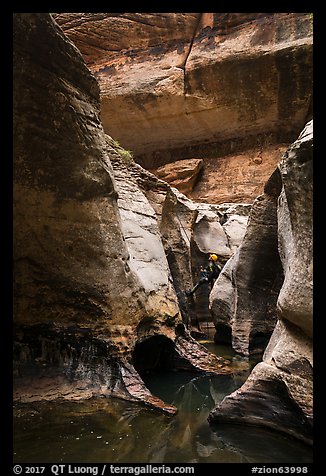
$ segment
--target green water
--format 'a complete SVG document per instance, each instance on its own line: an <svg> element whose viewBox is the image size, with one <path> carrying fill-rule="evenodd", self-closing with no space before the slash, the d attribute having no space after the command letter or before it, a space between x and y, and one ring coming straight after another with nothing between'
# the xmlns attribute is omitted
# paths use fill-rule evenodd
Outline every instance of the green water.
<svg viewBox="0 0 326 476"><path fill-rule="evenodd" d="M269 463L312 463L312 448L283 435L262 429L224 424L213 430L207 423L207 417L210 410L227 395L237 388L245 381L253 364L235 356L231 350L225 347L207 343L209 350L233 360L234 375L207 376L184 372L161 371L145 374L144 379L151 392L179 408L176 416L170 417L143 406L113 398L100 398L79 402L42 402L25 405L14 405L14 463L107 463L236 463L246 462Z"/></svg>

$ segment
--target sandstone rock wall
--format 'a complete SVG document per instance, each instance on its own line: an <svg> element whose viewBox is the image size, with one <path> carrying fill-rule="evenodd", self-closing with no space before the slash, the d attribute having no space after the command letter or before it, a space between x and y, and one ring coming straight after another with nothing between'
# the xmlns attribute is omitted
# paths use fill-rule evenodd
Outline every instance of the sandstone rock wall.
<svg viewBox="0 0 326 476"><path fill-rule="evenodd" d="M199 13L133 13L72 13L54 14L54 18L82 53L91 70L95 72L107 67L108 58L115 58L121 61L121 52L127 56L127 62L135 56L134 50L139 54L148 48L157 47L168 42L178 42L190 44L200 17ZM118 81L116 87L119 87Z"/></svg>
<svg viewBox="0 0 326 476"><path fill-rule="evenodd" d="M223 371L221 360L211 355L194 341L183 327L176 294L172 286L155 215L145 196L137 187L126 168L113 170L110 159L115 160L117 153L108 142L99 118L99 92L96 80L91 74L78 51L48 14L14 14L14 282L15 398L25 401L42 398L79 398L99 394L114 395L146 403L172 414L176 410L151 394L134 368L135 346L156 335L158 339L157 356L162 348L168 348L170 357L166 365L216 372ZM147 273L151 273L152 279L148 282Z"/></svg>
<svg viewBox="0 0 326 476"><path fill-rule="evenodd" d="M152 171L157 177L169 183L173 187L177 188L178 190L186 195L190 194L193 190L201 174L203 167L203 159L184 159L186 160L176 161L171 163L153 170Z"/></svg>
<svg viewBox="0 0 326 476"><path fill-rule="evenodd" d="M282 176L283 188L279 200L278 212L279 232L279 250L285 274L285 279L277 302L280 315L285 319L293 323L304 331L307 336L312 337L313 329L313 242L312 238L313 222L313 124L311 120L303 130L298 139L291 147L283 157L279 167Z"/></svg>
<svg viewBox="0 0 326 476"><path fill-rule="evenodd" d="M126 270L127 252L122 236L112 169L109 159L109 152L98 115L99 107L98 87L75 47L70 43L50 18L44 15L25 14L15 16L14 85L14 200L15 218L14 223L15 285L15 321L20 324L34 324L54 321L68 325L84 324L89 325L96 321L99 326L104 327L113 319L119 320L124 313L132 324L143 312L142 307L131 299L131 290L140 288L134 276Z"/></svg>
<svg viewBox="0 0 326 476"><path fill-rule="evenodd" d="M161 231L165 248L168 258L177 293L181 298L191 324L198 330L203 322L212 322L212 316L209 307L209 301L210 285L204 285L198 289L191 300L185 299L184 291L191 289L200 277L200 270L208 265L209 253L217 253L220 265L223 266L237 249L241 243L246 230L248 216L251 208L251 204L230 204L218 205L193 202L175 189L171 189L166 196L163 207L164 212L162 216Z"/></svg>
<svg viewBox="0 0 326 476"><path fill-rule="evenodd" d="M277 300L279 319L263 357L263 361L257 365L244 385L235 392L225 398L211 413L209 419L211 423L223 421L233 421L266 426L285 432L308 443L312 443L313 393L312 315L312 215L313 187L312 178L313 124L310 120L298 138L284 155L279 166L279 173L282 179L282 189L278 199L278 228L279 248L284 274L284 281ZM274 189L271 182L268 189Z"/></svg>
<svg viewBox="0 0 326 476"><path fill-rule="evenodd" d="M135 164L124 165L121 155L107 141L99 116L100 106L98 86L79 53L48 14L14 14L14 268L15 397L24 401L40 398L77 398L109 394L144 402L172 414L176 410L149 393L136 369L149 368L158 357L160 365L215 373L229 371L222 360L214 357L194 341L182 323L179 296L183 272L187 283L195 282L194 269L217 248L224 259L235 253L219 279L226 282L219 305L223 309L225 327L241 300L242 323L253 310L245 290L266 291L270 269L259 267L252 249L254 241L264 264L266 246L275 253L275 198L279 192L274 180L268 181L264 196L256 202L242 247L249 257L237 250L245 230L247 213L230 205L197 205ZM61 14L54 16L68 35L74 30L81 50L100 81L104 127L126 147L134 150L138 161L153 167L177 158L198 157L197 152L222 155L267 140L289 140L305 120L311 97L311 68L312 26L309 14L107 14L96 14L98 35L88 47L93 17L88 14ZM225 399L211 414L210 421L233 420L269 426L311 442L312 400L311 328L312 324L312 123L308 125L284 157L279 167L283 187L278 200L279 251L285 278L277 303L279 319L261 364L257 365L245 386ZM250 348L250 333L244 332L246 349ZM160 351L170 354L167 360L160 358ZM234 287L244 288L235 298ZM147 35L140 36L145 24Z"/></svg>
<svg viewBox="0 0 326 476"><path fill-rule="evenodd" d="M264 195L260 195L253 203L248 223L243 240L234 257L227 264L215 284L210 296L210 306L217 331L215 337L216 342L225 341L225 335L227 334L234 350L245 355L263 352L276 323L277 314L276 307L277 298L283 281L283 275L281 263L278 252L277 217L277 201L281 188L281 177L277 169L266 184Z"/></svg>
<svg viewBox="0 0 326 476"><path fill-rule="evenodd" d="M227 202L242 203L253 203L257 196L263 194L264 190L264 185L277 166L283 153L285 152L289 144L263 144L259 147L229 154L223 157L207 158L203 159L203 166L201 175L194 188L188 195L193 201L206 202L220 204Z"/></svg>
<svg viewBox="0 0 326 476"><path fill-rule="evenodd" d="M155 212L146 196L140 188L132 172L132 168L116 157L111 156L118 199L118 206L121 219L121 228L129 256L127 263L131 273L137 277L147 297L145 307L149 315L154 315L159 309L161 315L165 314L171 318L177 318L179 313L178 305L169 269ZM138 292L134 292L134 299L139 299Z"/></svg>
<svg viewBox="0 0 326 476"><path fill-rule="evenodd" d="M176 13L88 14L55 14L56 21L79 48L100 84L102 102L101 111L104 129L120 141L125 148L133 150L138 162L150 169L178 159L188 158L218 157L266 143L293 142L305 123L311 102L312 70L312 21L309 13Z"/></svg>

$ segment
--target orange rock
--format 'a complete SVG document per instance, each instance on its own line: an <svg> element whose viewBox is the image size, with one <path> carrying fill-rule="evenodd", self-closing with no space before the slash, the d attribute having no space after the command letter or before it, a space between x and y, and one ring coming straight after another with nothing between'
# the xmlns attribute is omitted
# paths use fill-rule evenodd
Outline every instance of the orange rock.
<svg viewBox="0 0 326 476"><path fill-rule="evenodd" d="M192 191L198 179L199 174L203 167L203 159L185 159L167 164L157 169L152 171L159 178L167 182L172 186L176 188L181 192L187 195Z"/></svg>

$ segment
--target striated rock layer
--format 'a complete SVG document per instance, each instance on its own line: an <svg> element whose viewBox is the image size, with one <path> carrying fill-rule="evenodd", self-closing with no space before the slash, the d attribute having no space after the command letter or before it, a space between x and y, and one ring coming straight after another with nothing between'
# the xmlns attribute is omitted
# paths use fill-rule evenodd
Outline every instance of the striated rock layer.
<svg viewBox="0 0 326 476"><path fill-rule="evenodd" d="M135 369L141 372L143 368L190 368L198 371L223 372L223 362L194 341L184 327L154 212L146 197L131 178L126 166L113 169L110 159L123 158L108 142L99 118L99 92L97 82L86 66L78 50L66 37L48 14L14 14L14 290L15 398L25 401L46 398L79 398L94 395L114 395L142 402L170 413L177 411L150 393ZM149 347L152 352L144 364L143 357Z"/></svg>
<svg viewBox="0 0 326 476"><path fill-rule="evenodd" d="M313 142L313 125L311 120L306 126L298 138L284 155L279 166L279 172L282 179L282 188L278 201L278 245L284 273L284 281L277 300L279 319L263 357L263 361L257 365L244 385L226 398L212 411L209 417L210 422L232 421L267 426L287 433L308 443L312 442L313 396L312 313L313 309L312 280L312 212L313 190L312 176Z"/></svg>
<svg viewBox="0 0 326 476"><path fill-rule="evenodd" d="M147 168L154 168L178 159L191 158L219 157L253 147L263 147L272 143L290 143L295 139L307 120L312 97L312 18L308 13L63 13L54 15L55 19L80 50L99 82L101 93L101 115L105 131L120 141L125 148L133 150L137 161Z"/></svg>

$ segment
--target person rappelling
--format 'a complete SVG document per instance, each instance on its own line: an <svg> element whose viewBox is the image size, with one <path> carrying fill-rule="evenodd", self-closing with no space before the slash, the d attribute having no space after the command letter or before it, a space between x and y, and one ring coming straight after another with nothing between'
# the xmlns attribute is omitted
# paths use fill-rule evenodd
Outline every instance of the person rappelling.
<svg viewBox="0 0 326 476"><path fill-rule="evenodd" d="M191 296L196 292L199 287L206 283L213 283L217 279L222 269L222 268L218 263L218 256L214 253L209 255L209 263L207 267L201 269L199 279L196 285L192 289L185 292L187 296Z"/></svg>

